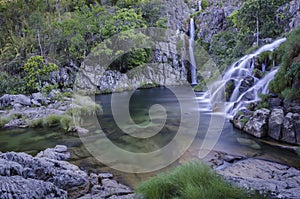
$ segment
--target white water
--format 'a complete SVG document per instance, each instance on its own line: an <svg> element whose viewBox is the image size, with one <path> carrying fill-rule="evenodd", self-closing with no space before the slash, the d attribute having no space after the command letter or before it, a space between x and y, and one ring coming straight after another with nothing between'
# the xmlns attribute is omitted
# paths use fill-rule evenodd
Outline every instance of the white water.
<svg viewBox="0 0 300 199"><path fill-rule="evenodd" d="M201 11L202 9L202 4L201 6L202 2L203 1L198 1L198 11Z"/></svg>
<svg viewBox="0 0 300 199"><path fill-rule="evenodd" d="M195 31L195 27L194 20L192 17L190 20L190 31L189 48L190 63L191 79L191 83L192 85L196 85L197 84L196 75L196 63L194 53L194 47Z"/></svg>
<svg viewBox="0 0 300 199"><path fill-rule="evenodd" d="M268 87L269 83L274 77L278 69L274 69L266 74L263 78L259 79L254 78L254 85L250 88L244 92L241 92L240 89L242 83L245 77L250 76L254 77L253 73L255 65L255 59L260 53L268 51L272 51L278 47L284 42L286 41L286 37L281 39L277 40L270 44L263 46L253 53L245 56L235 63L229 67L227 71L224 75L221 81L217 81L212 85L210 90L206 94L206 96L210 96L211 104L216 104L224 99L225 94L224 91L226 84L229 80L234 82L234 90L229 101L226 104L226 112L228 117L231 117L236 114L237 111L243 108L246 108L249 103L259 100L259 94L266 94L268 91ZM265 70L266 66L263 66L263 71L266 72Z"/></svg>

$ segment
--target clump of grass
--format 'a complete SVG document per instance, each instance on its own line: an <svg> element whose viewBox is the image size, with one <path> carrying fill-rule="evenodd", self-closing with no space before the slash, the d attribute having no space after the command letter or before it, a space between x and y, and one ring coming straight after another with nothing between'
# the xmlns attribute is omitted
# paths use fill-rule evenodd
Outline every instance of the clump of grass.
<svg viewBox="0 0 300 199"><path fill-rule="evenodd" d="M37 118L39 119L32 120L29 125L30 128L42 128L43 126L43 122L44 124L43 118Z"/></svg>
<svg viewBox="0 0 300 199"><path fill-rule="evenodd" d="M262 198L262 196L256 195L252 193L247 192L246 190L240 189L226 182L219 176L207 166L199 163L190 163L183 165L176 168L174 170L164 174L161 174L146 181L137 186L136 192L141 194L147 199L153 199L151 198L160 199L172 198L195 199L202 199L207 198L211 199L228 198L234 199L247 198Z"/></svg>
<svg viewBox="0 0 300 199"><path fill-rule="evenodd" d="M55 127L60 125L60 121L62 116L60 115L48 115L48 116L44 118L43 122L43 126L46 127Z"/></svg>
<svg viewBox="0 0 300 199"><path fill-rule="evenodd" d="M5 124L7 124L11 119L7 117L0 117L0 128L3 128Z"/></svg>

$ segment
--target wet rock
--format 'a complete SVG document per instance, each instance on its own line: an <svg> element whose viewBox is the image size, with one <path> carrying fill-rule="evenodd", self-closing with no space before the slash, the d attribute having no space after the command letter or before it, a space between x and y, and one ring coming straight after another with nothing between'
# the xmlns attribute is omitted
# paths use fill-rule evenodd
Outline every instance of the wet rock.
<svg viewBox="0 0 300 199"><path fill-rule="evenodd" d="M254 190L258 190L262 194L270 193L272 198L288 198L295 199L299 197L300 189L300 171L292 167L287 166L272 162L262 160L254 159L246 159L233 164L216 172L225 177L229 181L243 188Z"/></svg>
<svg viewBox="0 0 300 199"><path fill-rule="evenodd" d="M268 135L272 138L276 140L280 140L281 134L282 126L284 119L284 113L282 109L273 109L271 115L269 119L268 128Z"/></svg>
<svg viewBox="0 0 300 199"><path fill-rule="evenodd" d="M24 127L28 124L22 119L15 119L10 121L8 121L10 122L6 124L5 123L4 128L17 128L22 126Z"/></svg>
<svg viewBox="0 0 300 199"><path fill-rule="evenodd" d="M235 115L231 121L233 123L234 127L235 127L242 130L247 122L248 122L250 117L252 116L252 112L247 110L248 109L242 109L244 110L239 110L237 114Z"/></svg>
<svg viewBox="0 0 300 199"><path fill-rule="evenodd" d="M43 157L56 160L66 160L70 158L71 156L69 152L67 152L67 147L63 145L58 145L54 148L50 148L40 152L35 156L38 158L43 158Z"/></svg>
<svg viewBox="0 0 300 199"><path fill-rule="evenodd" d="M75 126L71 126L73 127L69 127L67 131L68 131L69 134L76 136L85 136L89 134L89 130L85 129L81 127Z"/></svg>
<svg viewBox="0 0 300 199"><path fill-rule="evenodd" d="M268 131L267 127L268 119L270 114L270 110L263 108L264 109L260 109L254 112L253 116L249 118L249 121L245 124L244 128L245 132L246 132L256 137L261 138L266 136Z"/></svg>
<svg viewBox="0 0 300 199"><path fill-rule="evenodd" d="M254 78L252 76L248 76L244 78L239 89L240 93L244 93L246 91L254 85Z"/></svg>
<svg viewBox="0 0 300 199"><path fill-rule="evenodd" d="M23 178L20 176L16 176L8 177L0 176L0 198L4 199L17 198L34 198L55 199L67 199L67 192L63 190L56 187L53 183L49 182L39 181L41 180L27 179Z"/></svg>
<svg viewBox="0 0 300 199"><path fill-rule="evenodd" d="M6 161L6 167L14 168L14 175L18 174L21 177L28 179L33 179L53 183L57 187L68 192L68 198L75 198L86 193L89 189L89 182L87 174L79 169L78 167L67 162L54 160L47 158L35 158L31 156L24 153L19 153L11 152L9 153L4 153L0 154L0 158L2 161ZM11 176L11 172L10 175L6 174L4 175ZM6 173L2 171L0 173Z"/></svg>

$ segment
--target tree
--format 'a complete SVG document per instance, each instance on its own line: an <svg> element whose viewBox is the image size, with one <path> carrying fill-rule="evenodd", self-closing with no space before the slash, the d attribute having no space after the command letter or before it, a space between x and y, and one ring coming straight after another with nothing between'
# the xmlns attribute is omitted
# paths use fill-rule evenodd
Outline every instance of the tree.
<svg viewBox="0 0 300 199"><path fill-rule="evenodd" d="M45 63L45 62L42 56L33 56L28 59L24 66L24 70L27 74L27 81L28 79L27 85L28 87L33 89L36 90L41 91L44 84L46 82L49 80L50 73L57 70L57 65L50 63Z"/></svg>

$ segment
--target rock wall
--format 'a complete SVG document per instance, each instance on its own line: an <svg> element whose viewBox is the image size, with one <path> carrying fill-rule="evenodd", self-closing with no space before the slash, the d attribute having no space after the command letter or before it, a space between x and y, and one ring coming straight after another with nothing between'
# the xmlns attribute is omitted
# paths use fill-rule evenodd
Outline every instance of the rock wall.
<svg viewBox="0 0 300 199"><path fill-rule="evenodd" d="M267 136L276 140L292 144L300 145L300 104L300 100L288 101L284 101L279 98L271 98L267 101L271 107L270 109L263 108L255 111L245 110L241 110L235 115L231 121L235 127L244 131L256 137L260 138L267 137Z"/></svg>

